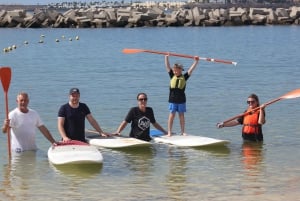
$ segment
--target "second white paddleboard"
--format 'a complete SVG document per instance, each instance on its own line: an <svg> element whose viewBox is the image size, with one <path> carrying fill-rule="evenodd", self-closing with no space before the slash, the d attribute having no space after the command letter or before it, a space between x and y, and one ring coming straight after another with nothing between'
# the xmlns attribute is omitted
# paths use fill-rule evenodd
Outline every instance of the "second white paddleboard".
<svg viewBox="0 0 300 201"><path fill-rule="evenodd" d="M101 137L100 135L94 134L92 135L86 134L86 138L87 142L91 145L107 148L122 148L135 147L148 146L152 143L145 141L134 138L128 137L119 137L115 136L109 137Z"/></svg>
<svg viewBox="0 0 300 201"><path fill-rule="evenodd" d="M200 147L207 146L224 145L228 143L229 143L229 141L206 137L193 135L173 135L169 137L170 136L163 135L160 131L156 130L152 130L151 129L150 134L154 142L170 144L178 146L187 147Z"/></svg>

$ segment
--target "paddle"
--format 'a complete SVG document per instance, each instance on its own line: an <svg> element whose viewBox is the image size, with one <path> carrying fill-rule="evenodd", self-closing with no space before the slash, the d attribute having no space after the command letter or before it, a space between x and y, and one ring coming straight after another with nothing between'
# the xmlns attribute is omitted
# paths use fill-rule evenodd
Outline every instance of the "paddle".
<svg viewBox="0 0 300 201"><path fill-rule="evenodd" d="M1 67L0 70L0 76L4 92L5 97L6 111L6 119L8 119L8 90L10 85L11 77L11 68L9 67ZM10 130L9 128L7 132L8 146L8 150L9 158L11 158L11 153L10 136Z"/></svg>
<svg viewBox="0 0 300 201"><path fill-rule="evenodd" d="M165 52L149 50L139 49L123 49L122 52L126 54L143 53L149 53L158 54L174 56L179 57L189 58L194 59L195 56L188 55L175 53ZM222 60L218 59L210 58L199 57L199 60L203 60L211 62L223 63L226 64L232 64L236 66L237 64L237 62L230 61L226 60Z"/></svg>
<svg viewBox="0 0 300 201"><path fill-rule="evenodd" d="M96 136L100 136L99 135L101 136L99 133L98 131L90 129L85 129L85 132L90 133L99 134ZM108 136L106 137L113 136L120 136L116 134L111 134Z"/></svg>
<svg viewBox="0 0 300 201"><path fill-rule="evenodd" d="M263 104L263 105L267 106L274 103L279 101L282 100L287 99L291 99L300 97L300 88L298 89L296 89L285 94L279 97L269 101L267 103ZM261 106L257 107L250 111L245 112L228 119L222 122L225 123L231 121L240 117L244 116L253 112L259 109L260 109Z"/></svg>

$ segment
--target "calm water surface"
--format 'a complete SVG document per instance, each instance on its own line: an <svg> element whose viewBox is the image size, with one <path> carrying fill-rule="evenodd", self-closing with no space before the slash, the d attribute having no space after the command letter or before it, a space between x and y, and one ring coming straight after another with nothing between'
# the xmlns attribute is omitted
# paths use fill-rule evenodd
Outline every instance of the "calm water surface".
<svg viewBox="0 0 300 201"><path fill-rule="evenodd" d="M0 135L0 200L168 200L300 200L300 151L300 139L299 130L300 108L299 99L282 100L267 107L267 122L263 128L265 140L263 144L244 144L241 139L241 127L215 129L216 123L242 112L246 107L246 98L251 93L257 93L262 103L272 100L300 87L299 55L300 33L300 26L279 26L251 27L165 28L111 29L0 29L0 48L4 48L13 45L18 45L17 49L7 53L0 52L0 66L11 66L13 72L9 92L9 110L15 107L15 96L22 89L30 94L30 106L38 111L46 125L55 137L59 139L57 128L57 109L68 100L68 90L72 87L79 87L81 91L81 101L88 104L93 114L106 131L114 132L125 116L129 108L136 105L136 93L145 91L149 97L148 105L154 108L157 121L166 128L168 113L167 104L169 79L164 67L164 56L144 53L127 55L121 52L123 48L133 48L148 49L237 61L237 66L201 61L188 83L186 125L188 133L229 140L230 144L224 147L204 149L192 149L156 144L144 149L122 150L101 149L104 159L103 166L69 166L57 167L49 164L47 157L48 143L39 132L36 139L40 150L16 155L9 164L7 156L7 140L5 135ZM171 62L181 62L186 68L194 62L189 59L171 57ZM5 115L4 95L0 92L0 119L4 119ZM175 131L180 131L177 118L174 123ZM43 34L44 43L38 43ZM123 134L129 133L129 125ZM24 41L28 41L28 45L24 45ZM74 39L79 35L79 40Z"/></svg>

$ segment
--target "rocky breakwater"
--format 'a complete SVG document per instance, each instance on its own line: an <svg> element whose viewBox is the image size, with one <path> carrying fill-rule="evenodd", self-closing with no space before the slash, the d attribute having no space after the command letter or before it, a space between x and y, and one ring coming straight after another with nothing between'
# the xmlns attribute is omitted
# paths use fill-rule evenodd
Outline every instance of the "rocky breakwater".
<svg viewBox="0 0 300 201"><path fill-rule="evenodd" d="M238 7L210 9L198 7L186 8L182 7L174 9L167 9L163 7L154 6L150 8L142 7L130 7L109 8L71 9L64 12L59 12L55 10L36 10L32 13L28 13L24 10L11 10L13 11L0 10L0 27L37 28L46 28L50 27L57 28L97 28L120 27L145 27L188 26L231 26L254 25L300 25L300 7L295 6L288 8L246 8Z"/></svg>

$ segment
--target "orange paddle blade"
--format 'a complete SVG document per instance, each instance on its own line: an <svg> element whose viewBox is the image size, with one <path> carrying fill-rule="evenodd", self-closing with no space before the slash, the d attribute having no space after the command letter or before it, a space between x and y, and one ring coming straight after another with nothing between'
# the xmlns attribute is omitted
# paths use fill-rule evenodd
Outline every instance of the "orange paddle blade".
<svg viewBox="0 0 300 201"><path fill-rule="evenodd" d="M286 94L282 96L281 95L281 99L289 99L296 98L300 97L300 88L298 89L294 89L296 90L291 91Z"/></svg>
<svg viewBox="0 0 300 201"><path fill-rule="evenodd" d="M144 50L140 49L123 49L122 52L126 54L131 54L144 52Z"/></svg>
<svg viewBox="0 0 300 201"><path fill-rule="evenodd" d="M9 88L11 80L11 68L9 67L1 67L0 70L0 74L2 85L5 93L6 92L7 92Z"/></svg>

